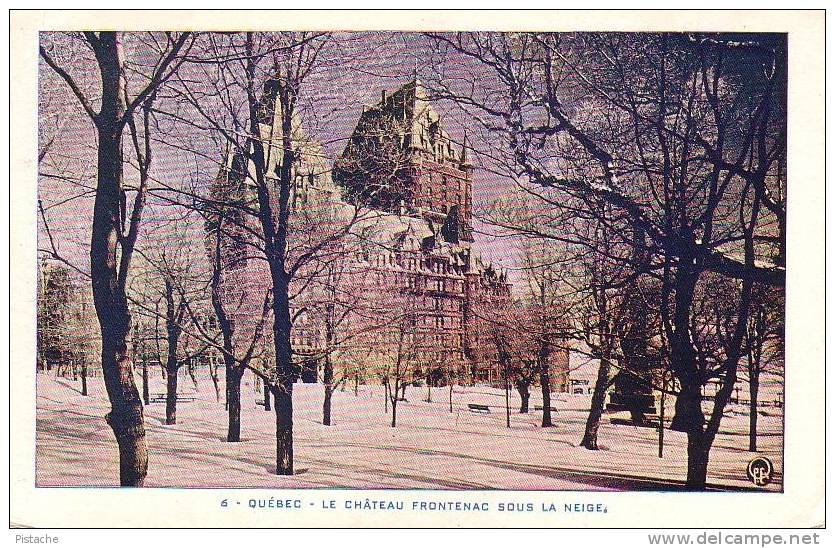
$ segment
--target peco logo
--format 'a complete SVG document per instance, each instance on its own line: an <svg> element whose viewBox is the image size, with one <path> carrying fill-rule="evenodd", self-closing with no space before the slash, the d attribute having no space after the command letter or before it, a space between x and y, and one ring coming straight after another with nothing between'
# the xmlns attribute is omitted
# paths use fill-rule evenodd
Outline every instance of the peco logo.
<svg viewBox="0 0 835 548"><path fill-rule="evenodd" d="M753 459L748 463L747 470L747 475L750 481L755 485L759 487L763 487L769 484L772 480L774 470L772 462L768 458L760 456Z"/></svg>

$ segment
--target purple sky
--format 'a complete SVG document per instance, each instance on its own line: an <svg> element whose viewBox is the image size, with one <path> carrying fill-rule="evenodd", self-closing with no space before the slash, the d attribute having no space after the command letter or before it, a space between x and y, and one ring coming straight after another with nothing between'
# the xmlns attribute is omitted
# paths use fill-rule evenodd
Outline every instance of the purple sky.
<svg viewBox="0 0 835 548"><path fill-rule="evenodd" d="M394 90L417 74L424 82L432 82L440 72L448 85L466 85L482 76L477 68L458 58L445 58L442 65L433 68L427 37L412 33L339 34L318 72L312 74L302 91L303 125L307 134L323 143L330 162L341 153L364 105L378 103L382 89ZM91 124L68 89L42 61L40 71L40 128L43 141L54 135L55 140L39 171L67 178L40 177L39 196L43 202L51 229L63 252L86 270L92 199L82 196L95 181L95 136ZM153 176L175 186L193 178L208 184L217 172L217 164L158 143L155 150ZM92 57L80 41L45 33L42 38L43 43L55 45L54 55L94 98L96 72ZM443 116L444 124L454 140L462 141L465 130L474 146L478 149L479 131L474 120L451 103L437 102L433 107ZM492 199L510 186L484 169L477 169L474 176L473 197L477 215L479 202ZM516 251L506 243L478 234L476 244L484 257L503 267L512 267ZM173 136L172 141L189 140L209 158L221 157L216 144L199 131L181 130L182 134ZM202 241L202 223L178 223L178 231L190 231L190 236L163 231L165 237ZM155 221L169 216L171 212L150 201L144 235L155 230ZM43 248L46 236L40 223L39 237ZM127 170L127 181L131 181L133 174ZM489 159L475 158L486 163L489 168Z"/></svg>

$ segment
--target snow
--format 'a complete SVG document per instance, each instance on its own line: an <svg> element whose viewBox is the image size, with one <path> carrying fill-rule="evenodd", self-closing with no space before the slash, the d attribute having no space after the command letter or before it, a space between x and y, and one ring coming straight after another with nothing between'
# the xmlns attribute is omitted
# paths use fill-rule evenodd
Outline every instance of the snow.
<svg viewBox="0 0 835 548"><path fill-rule="evenodd" d="M511 429L505 426L504 391L484 386L454 388L454 413L448 410L448 388L432 388L432 403L425 402L426 387L408 387L407 401L398 404L396 429L390 426L381 386L360 386L356 397L351 387L333 394L333 427L321 426L322 385L297 383L294 388L295 476L274 475L274 414L258 406L249 375L242 388L242 442L226 443L226 413L209 380L202 380L198 391L187 377L180 381L181 392L196 396L196 401L177 404L177 425L164 426L165 404L152 404L144 407L150 458L146 487L227 487L564 490L654 490L679 488L686 475L686 436L666 430L664 459L658 458L656 429L612 425L605 413L599 431L600 452L579 447L589 404L589 395L552 394L554 428L540 428L541 412L533 409L542 399L532 388L531 414L518 414L519 395L511 396ZM91 397L80 396L80 383L46 374L38 374L36 450L37 486L118 486L117 448L112 434L103 417L110 409L100 377L89 379ZM750 459L759 454L770 457L778 474L766 490L782 490L782 413L769 407L759 419L759 453L747 452L747 415L743 406L727 412L711 453L708 483L717 488L751 489L745 470ZM468 402L490 405L490 414L467 412ZM164 392L163 380L153 376L150 392Z"/></svg>

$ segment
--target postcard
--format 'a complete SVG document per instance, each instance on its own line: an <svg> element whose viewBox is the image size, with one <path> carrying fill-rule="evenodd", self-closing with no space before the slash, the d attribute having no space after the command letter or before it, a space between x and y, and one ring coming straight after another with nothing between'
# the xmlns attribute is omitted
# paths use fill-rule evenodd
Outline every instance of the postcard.
<svg viewBox="0 0 835 548"><path fill-rule="evenodd" d="M16 525L39 527L365 527L815 527L824 525L823 13L814 11L560 12L42 12L12 12L12 185L11 521Z"/></svg>

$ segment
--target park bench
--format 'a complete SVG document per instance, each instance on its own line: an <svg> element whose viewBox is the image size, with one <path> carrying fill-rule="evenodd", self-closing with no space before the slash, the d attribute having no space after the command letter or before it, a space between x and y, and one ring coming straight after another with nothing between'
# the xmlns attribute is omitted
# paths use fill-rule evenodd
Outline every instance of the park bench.
<svg viewBox="0 0 835 548"><path fill-rule="evenodd" d="M490 413L490 409L489 406L480 404L476 404L470 403L468 406L470 412L489 413Z"/></svg>
<svg viewBox="0 0 835 548"><path fill-rule="evenodd" d="M655 414L646 414L644 417L644 422L640 424L635 424L631 419L616 417L610 419L611 424L615 425L651 428L657 429L659 425L660 419L659 415ZM665 417L665 424L670 421L670 417Z"/></svg>
<svg viewBox="0 0 835 548"><path fill-rule="evenodd" d="M165 403L167 400L167 395L164 393L156 393L151 395L149 399L149 403ZM178 394L176 398L177 403L184 402L193 402L196 398L192 396L182 396Z"/></svg>
<svg viewBox="0 0 835 548"><path fill-rule="evenodd" d="M543 406L541 405L535 405L534 408L534 410L538 411L542 411L543 410ZM557 408L553 407L549 407L549 410L553 412L557 412Z"/></svg>
<svg viewBox="0 0 835 548"><path fill-rule="evenodd" d="M774 407L778 408L782 407L782 400L760 400L757 405L760 407ZM740 405L749 406L751 403L750 399L731 398L730 403Z"/></svg>

